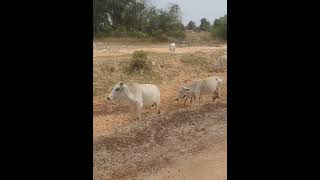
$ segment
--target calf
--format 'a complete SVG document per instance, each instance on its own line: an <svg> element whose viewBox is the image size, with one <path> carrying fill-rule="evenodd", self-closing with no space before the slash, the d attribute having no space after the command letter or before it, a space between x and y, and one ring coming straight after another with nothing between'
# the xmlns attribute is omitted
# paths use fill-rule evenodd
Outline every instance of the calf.
<svg viewBox="0 0 320 180"><path fill-rule="evenodd" d="M188 98L192 98L195 100L199 99L199 103L200 105L201 96L206 95L213 95L212 98L213 101L221 96L219 90L223 80L219 77L217 76L213 76L202 80L195 81L194 83L189 86L182 86L176 98L176 100L187 97Z"/></svg>

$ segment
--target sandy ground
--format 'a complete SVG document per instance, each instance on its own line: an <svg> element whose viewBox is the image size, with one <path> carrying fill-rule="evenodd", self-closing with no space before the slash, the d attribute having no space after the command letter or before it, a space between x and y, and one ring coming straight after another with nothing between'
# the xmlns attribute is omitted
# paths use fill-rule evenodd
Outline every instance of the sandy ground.
<svg viewBox="0 0 320 180"><path fill-rule="evenodd" d="M205 100L198 106L185 105L171 101L174 95L176 82L185 79L185 74L181 74L172 78L170 82L160 84L160 89L163 96L162 105L163 103L162 113L158 116L150 111L144 112L142 121L131 117L133 115L125 109L129 108L126 104L107 103L101 98L94 98L94 115L93 119L94 123L93 155L94 163L93 171L95 180L139 179L156 180L183 180L226 180L227 138L227 113L226 94L219 102L213 102L210 100ZM98 45L96 50L95 48L93 61L102 60L108 61L108 58L128 55L137 50L144 50L149 52L164 53L168 53L168 48L162 45L141 46L137 45ZM197 53L208 54L220 50L226 50L226 45L218 46L177 47L177 54L190 53ZM168 70L162 69L163 73L170 73L172 71L168 66ZM208 73L198 74L198 78L205 77ZM218 75L226 78L226 72ZM175 63L174 57L170 63Z"/></svg>
<svg viewBox="0 0 320 180"><path fill-rule="evenodd" d="M225 158L227 155L225 142L219 144L215 144L215 146L209 147L202 152L184 160L182 160L169 167L165 168L154 174L142 176L138 178L152 180L176 180L180 179L189 180L223 180L227 179L227 167Z"/></svg>

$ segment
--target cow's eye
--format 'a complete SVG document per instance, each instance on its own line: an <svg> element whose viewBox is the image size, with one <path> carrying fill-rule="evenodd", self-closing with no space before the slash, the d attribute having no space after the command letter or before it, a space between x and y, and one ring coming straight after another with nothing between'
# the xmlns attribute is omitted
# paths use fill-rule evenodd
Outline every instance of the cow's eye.
<svg viewBox="0 0 320 180"><path fill-rule="evenodd" d="M116 88L116 91L119 91L120 89L121 88Z"/></svg>

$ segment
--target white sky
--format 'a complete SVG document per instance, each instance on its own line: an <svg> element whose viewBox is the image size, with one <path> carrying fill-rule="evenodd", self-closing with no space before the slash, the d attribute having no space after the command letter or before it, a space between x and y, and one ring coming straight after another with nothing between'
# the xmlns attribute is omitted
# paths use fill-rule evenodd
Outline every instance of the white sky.
<svg viewBox="0 0 320 180"><path fill-rule="evenodd" d="M206 18L211 22L209 23L213 23L214 19L216 19L227 14L227 0L150 0L150 2L154 5L159 8L165 8L167 7L169 3L174 3L179 5L181 9L182 13L182 20L185 25L191 20L196 22L196 25L199 26L200 24L200 19L202 18Z"/></svg>

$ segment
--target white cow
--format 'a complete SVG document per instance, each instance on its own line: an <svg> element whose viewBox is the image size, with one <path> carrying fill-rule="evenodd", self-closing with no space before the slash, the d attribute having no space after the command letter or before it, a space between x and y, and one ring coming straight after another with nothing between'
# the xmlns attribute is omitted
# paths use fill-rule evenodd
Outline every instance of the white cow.
<svg viewBox="0 0 320 180"><path fill-rule="evenodd" d="M175 43L171 43L169 46L169 48L171 55L175 53L175 47L176 47Z"/></svg>
<svg viewBox="0 0 320 180"><path fill-rule="evenodd" d="M220 88L223 81L220 77L216 76L212 76L205 79L196 81L189 86L182 86L179 92L178 93L178 97L177 95L176 100L178 100L182 98L191 98L191 102L193 97L194 100L199 99L199 105L200 103L201 96L206 95L213 95L212 98L213 102L214 100L220 97Z"/></svg>
<svg viewBox="0 0 320 180"><path fill-rule="evenodd" d="M151 107L156 106L157 112L159 115L160 113L159 107L160 105L160 91L158 87L154 85L150 84L136 84L136 83L129 85L122 83L124 82L119 82L113 87L112 91L108 97L106 98L110 101L117 99L120 100L124 100L128 102L132 107L134 107L139 119L141 119L141 112L143 108L144 107L153 106Z"/></svg>

